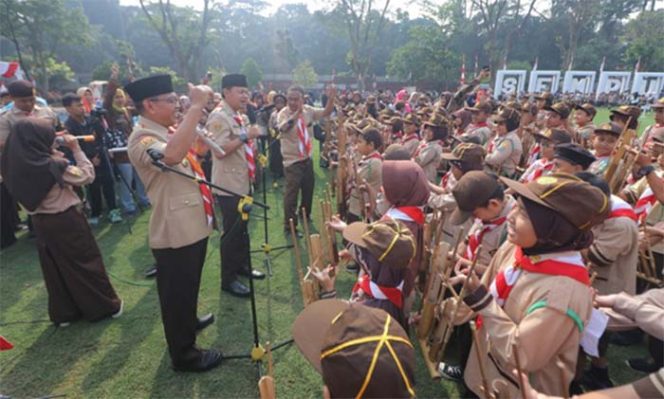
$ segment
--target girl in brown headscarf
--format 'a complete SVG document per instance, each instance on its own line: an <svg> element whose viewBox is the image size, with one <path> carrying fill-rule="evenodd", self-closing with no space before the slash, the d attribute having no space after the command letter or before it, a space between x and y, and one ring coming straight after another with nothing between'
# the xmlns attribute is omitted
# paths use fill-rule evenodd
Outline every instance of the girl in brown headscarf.
<svg viewBox="0 0 664 399"><path fill-rule="evenodd" d="M65 326L81 317L92 322L109 316L118 317L122 312L122 304L109 281L99 249L85 218L79 208L80 200L72 187L87 184L94 180L94 167L81 150L76 138L70 135L61 136L65 145L72 150L77 166L69 165L62 153L54 149L55 133L51 125L40 119L27 118L15 124L7 140L2 160L2 166L4 181L14 198L23 205L32 216L40 262L48 294L49 317L56 325Z"/></svg>

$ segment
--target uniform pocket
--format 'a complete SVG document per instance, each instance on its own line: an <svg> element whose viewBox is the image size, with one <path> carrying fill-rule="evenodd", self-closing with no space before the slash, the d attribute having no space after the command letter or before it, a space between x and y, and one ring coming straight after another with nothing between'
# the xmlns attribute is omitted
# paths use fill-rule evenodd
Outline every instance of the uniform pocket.
<svg viewBox="0 0 664 399"><path fill-rule="evenodd" d="M169 211L175 211L179 209L198 206L202 204L202 199L201 194L197 192L171 197L169 200Z"/></svg>

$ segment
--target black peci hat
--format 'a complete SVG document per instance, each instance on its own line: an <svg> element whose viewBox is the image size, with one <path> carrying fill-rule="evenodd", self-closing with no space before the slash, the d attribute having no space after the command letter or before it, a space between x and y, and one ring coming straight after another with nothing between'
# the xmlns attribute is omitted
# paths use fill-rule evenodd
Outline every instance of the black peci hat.
<svg viewBox="0 0 664 399"><path fill-rule="evenodd" d="M147 98L154 97L163 94L174 92L171 76L167 74L161 74L159 75L155 75L133 81L125 86L125 90L130 96L134 103L138 103Z"/></svg>
<svg viewBox="0 0 664 399"><path fill-rule="evenodd" d="M222 89L229 89L233 87L248 87L247 80L246 76L242 74L225 74L222 79Z"/></svg>

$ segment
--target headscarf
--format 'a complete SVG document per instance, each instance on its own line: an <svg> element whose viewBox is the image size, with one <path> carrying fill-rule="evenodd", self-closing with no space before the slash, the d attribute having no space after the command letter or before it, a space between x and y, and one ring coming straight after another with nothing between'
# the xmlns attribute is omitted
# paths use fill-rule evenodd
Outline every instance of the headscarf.
<svg viewBox="0 0 664 399"><path fill-rule="evenodd" d="M395 207L410 206L421 206L427 204L430 192L428 181L424 172L420 166L414 162L409 160L399 160L397 161L384 161L382 166L383 186L386 199Z"/></svg>
<svg viewBox="0 0 664 399"><path fill-rule="evenodd" d="M48 193L56 183L64 187L63 175L68 163L66 159L53 157L51 148L55 138L55 131L51 124L46 120L34 118L25 118L14 124L5 145L2 158L2 167L4 183L12 195L24 206L30 211L34 211L40 204Z"/></svg>
<svg viewBox="0 0 664 399"><path fill-rule="evenodd" d="M472 118L472 114L471 112L464 109L459 109L453 113L453 117L460 119L462 123L461 124L460 126L456 127L457 133L458 134L460 134L464 132L466 128L471 122Z"/></svg>
<svg viewBox="0 0 664 399"><path fill-rule="evenodd" d="M591 231L584 232L579 229L557 212L549 208L536 203L524 197L519 197L518 201L525 210L529 217L535 231L537 238L537 243L532 247L523 249L524 254L529 256L547 253L577 250L588 248L593 243L593 235Z"/></svg>
<svg viewBox="0 0 664 399"><path fill-rule="evenodd" d="M85 95L86 92L88 91L92 92L89 87L84 86L77 89L76 93L81 99L81 104L82 104L84 108L86 113L89 114L94 106L95 105L90 103Z"/></svg>
<svg viewBox="0 0 664 399"><path fill-rule="evenodd" d="M123 97L126 101L127 96L123 89L117 87L114 97L119 96ZM126 113L126 109L123 105L123 107L118 107L115 105L115 101L113 99L112 105L113 109L118 113Z"/></svg>

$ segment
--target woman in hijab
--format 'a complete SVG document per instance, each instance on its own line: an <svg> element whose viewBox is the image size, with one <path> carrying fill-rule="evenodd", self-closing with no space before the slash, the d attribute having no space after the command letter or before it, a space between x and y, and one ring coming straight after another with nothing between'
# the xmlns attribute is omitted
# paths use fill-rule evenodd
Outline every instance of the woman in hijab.
<svg viewBox="0 0 664 399"><path fill-rule="evenodd" d="M65 135L59 138L73 153L77 166L70 165L61 152L55 150L55 131L51 125L40 119L27 118L15 123L7 140L2 159L2 166L4 182L11 193L32 216L40 262L48 294L48 306L50 319L60 327L82 318L91 321L99 320L110 316L116 318L122 313L123 305L109 281L99 249L80 207L81 202L73 187L91 183L94 179L94 167L81 150L75 136Z"/></svg>
<svg viewBox="0 0 664 399"><path fill-rule="evenodd" d="M107 88L103 105L107 112L105 118L108 126L105 143L108 149L116 149L109 153L121 176L121 183L119 187L120 202L125 214L132 215L137 211L131 190L132 184L135 188L135 193L141 207L146 208L151 205L145 191L144 186L130 162L126 151L128 140L133 128L132 117L126 106L127 96L123 89L119 87L118 76L118 69L114 67Z"/></svg>
<svg viewBox="0 0 664 399"><path fill-rule="evenodd" d="M499 248L481 281L473 274L469 279L467 269L450 280L449 285L460 284L467 280L467 290L453 323L458 324L463 313L463 319L474 318L478 327L478 337L471 350L464 375L467 386L482 398L479 368L481 363L485 365L484 377L489 381L500 380L501 397L518 397L521 384L509 372L517 367L516 352L521 367L538 389L549 395L565 396L575 374L579 344L587 351L592 350L592 342L596 345L603 328L592 306L589 272L580 251L589 247L593 240L591 228L606 218L610 211L609 198L598 189L574 176L560 173L541 177L525 185L509 179L501 179L516 195L518 204L508 216L508 241Z"/></svg>

